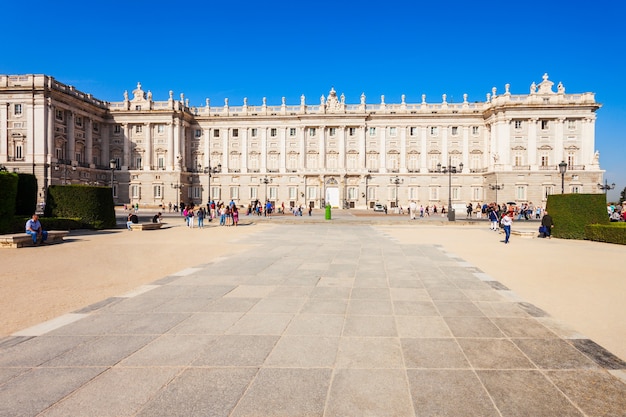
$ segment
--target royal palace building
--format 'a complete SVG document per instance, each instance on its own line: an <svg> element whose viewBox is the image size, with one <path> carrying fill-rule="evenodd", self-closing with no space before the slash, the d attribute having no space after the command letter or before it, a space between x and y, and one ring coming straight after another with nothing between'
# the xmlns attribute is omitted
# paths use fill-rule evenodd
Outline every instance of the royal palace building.
<svg viewBox="0 0 626 417"><path fill-rule="evenodd" d="M0 163L10 171L36 174L42 203L49 185L78 184L112 186L116 203L155 207L189 202L205 204L211 198L246 205L251 201L268 199L279 205L312 205L316 208L329 204L341 208L371 208L376 202L393 207L415 201L418 205L459 206L493 201L544 204L550 193L596 193L603 176L595 146L595 118L600 105L591 93L566 94L561 82L556 88L546 74L538 85L533 82L526 94L511 94L508 83L500 95L494 87L483 102L452 103L443 95L439 103L428 102L424 94L420 103L407 103L402 95L400 102L387 103L383 95L377 103L369 103L363 93L357 104L347 104L343 94L338 96L334 89L311 104L302 96L298 104L287 104L284 98L279 105L249 104L245 98L241 106L213 105L208 98L203 106L191 106L182 93L177 99L172 91L165 101L154 101L150 91L144 91L140 84L120 102L105 102L45 75L0 75Z"/></svg>

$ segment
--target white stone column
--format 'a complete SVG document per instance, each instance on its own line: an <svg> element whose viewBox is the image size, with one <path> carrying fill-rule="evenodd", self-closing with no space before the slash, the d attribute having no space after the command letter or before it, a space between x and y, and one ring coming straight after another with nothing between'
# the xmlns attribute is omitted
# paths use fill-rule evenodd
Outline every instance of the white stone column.
<svg viewBox="0 0 626 417"><path fill-rule="evenodd" d="M153 161L152 133L153 125L147 121L144 125L144 136L145 134L144 140L145 144L144 149L144 161L142 161L143 165L143 171L149 171L152 169Z"/></svg>
<svg viewBox="0 0 626 417"><path fill-rule="evenodd" d="M449 162L449 158L448 141L448 126L439 126L438 128L440 131L441 138L440 141L441 145L442 157L441 165L447 167Z"/></svg>
<svg viewBox="0 0 626 417"><path fill-rule="evenodd" d="M203 131L203 140L204 138L203 146L204 144L203 151L204 155L203 156L203 161L202 163L204 168L208 168L209 167L214 168L211 166L210 143L210 132L211 132L209 128L205 128Z"/></svg>
<svg viewBox="0 0 626 417"><path fill-rule="evenodd" d="M279 147L280 151L279 160L279 173L286 173L286 137L288 130L288 126L278 130L279 134Z"/></svg>
<svg viewBox="0 0 626 417"><path fill-rule="evenodd" d="M46 131L47 127L46 120L46 108L44 98L35 98L32 108L32 118L28 120L30 121L26 139L31 140L33 163L37 165L43 164L45 160L46 140ZM30 131L32 128L32 135Z"/></svg>
<svg viewBox="0 0 626 417"><path fill-rule="evenodd" d="M407 133L408 127L404 126L400 128L400 148L399 173L406 173L407 171L406 163L407 155Z"/></svg>
<svg viewBox="0 0 626 417"><path fill-rule="evenodd" d="M263 128L259 130L261 134L261 151L260 172L263 173L267 173L267 128Z"/></svg>
<svg viewBox="0 0 626 417"><path fill-rule="evenodd" d="M242 135L241 158L241 173L248 173L248 164L247 164L249 152L248 137L249 130L247 129L240 129L240 134Z"/></svg>
<svg viewBox="0 0 626 417"><path fill-rule="evenodd" d="M358 126L359 156L358 166L360 170L361 168L365 172L367 172L367 159L366 133L367 129L366 126Z"/></svg>
<svg viewBox="0 0 626 417"><path fill-rule="evenodd" d="M176 169L176 159L177 153L176 155L177 148L175 145L175 141L174 136L175 126L173 121L169 121L167 124L168 128L167 159L168 170L175 171Z"/></svg>
<svg viewBox="0 0 626 417"><path fill-rule="evenodd" d="M386 135L387 131L387 127L385 125L383 128L379 127L380 133L380 140L379 169L379 173L387 173L386 163L387 151Z"/></svg>
<svg viewBox="0 0 626 417"><path fill-rule="evenodd" d="M181 162L180 164L178 158L180 155L182 163L184 163L184 156L182 151L180 147L180 132L181 128L179 119L174 119L173 128L173 144L174 166L174 171L181 171Z"/></svg>
<svg viewBox="0 0 626 417"><path fill-rule="evenodd" d="M338 147L339 151L338 160L338 169L345 171L347 169L346 160L346 125L342 126L339 126L338 131Z"/></svg>
<svg viewBox="0 0 626 417"><path fill-rule="evenodd" d="M538 118L528 119L528 147L527 152L528 162L531 171L538 171L538 161L537 136Z"/></svg>
<svg viewBox="0 0 626 417"><path fill-rule="evenodd" d="M565 118L558 118L555 122L556 126L555 127L555 137L554 144L555 156L556 160L553 163L557 164L566 159L564 153L564 137L563 139L564 132L564 128Z"/></svg>
<svg viewBox="0 0 626 417"><path fill-rule="evenodd" d="M220 129L220 133L222 140L223 157L222 160L222 172L228 173L230 166L230 158L229 133L229 129Z"/></svg>
<svg viewBox="0 0 626 417"><path fill-rule="evenodd" d="M319 133L319 153L320 159L318 162L318 168L324 170L326 167L326 143L325 126L320 126L318 127Z"/></svg>
<svg viewBox="0 0 626 417"><path fill-rule="evenodd" d="M418 126L418 135L420 138L420 173L428 173L429 168L428 153L427 138L427 134L428 126Z"/></svg>
<svg viewBox="0 0 626 417"><path fill-rule="evenodd" d="M46 113L47 117L46 122L46 145L45 149L46 157L44 162L51 162L51 157L55 157L54 135L54 131L55 109L50 100L48 98L46 106Z"/></svg>
<svg viewBox="0 0 626 417"><path fill-rule="evenodd" d="M130 160L130 142L131 128L132 128L130 124L126 123L127 124L123 124L123 135L124 133L123 142L123 158L121 170L128 170L131 165Z"/></svg>
<svg viewBox="0 0 626 417"><path fill-rule="evenodd" d="M8 109L9 103L3 103L0 107L0 163L6 163L8 158Z"/></svg>
<svg viewBox="0 0 626 417"><path fill-rule="evenodd" d="M582 163L587 166L592 164L593 162L595 151L594 147L595 145L595 116L583 118L582 122L583 124L581 128L581 153Z"/></svg>
<svg viewBox="0 0 626 417"><path fill-rule="evenodd" d="M461 163L462 162L464 166L464 170L468 173L471 168L470 164L469 143L469 126L463 126L462 137L462 150L463 154Z"/></svg>
<svg viewBox="0 0 626 417"><path fill-rule="evenodd" d="M306 172L307 167L306 164L306 136L305 132L306 128L305 126L301 126L297 128L297 139L299 142L299 154L298 171L302 171Z"/></svg>
<svg viewBox="0 0 626 417"><path fill-rule="evenodd" d="M66 112L67 131L66 135L67 145L66 149L65 149L67 153L64 159L74 161L75 157L75 136L74 138L75 132L75 114L71 110Z"/></svg>
<svg viewBox="0 0 626 417"><path fill-rule="evenodd" d="M90 117L85 119L85 163L91 165L93 162L93 121Z"/></svg>

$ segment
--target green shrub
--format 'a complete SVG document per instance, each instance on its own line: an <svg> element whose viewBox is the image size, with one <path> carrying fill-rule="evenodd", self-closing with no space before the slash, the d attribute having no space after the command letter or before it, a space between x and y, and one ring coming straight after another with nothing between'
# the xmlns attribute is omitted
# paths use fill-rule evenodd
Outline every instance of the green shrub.
<svg viewBox="0 0 626 417"><path fill-rule="evenodd" d="M18 175L14 173L10 173L6 171L0 171L0 233L7 233L10 229L16 206L16 199L18 184Z"/></svg>
<svg viewBox="0 0 626 417"><path fill-rule="evenodd" d="M548 196L546 209L552 217L555 225L552 232L553 237L569 239L585 239L586 235L585 226L592 224L608 224L609 220L606 207L606 196L603 194L558 194Z"/></svg>
<svg viewBox="0 0 626 417"><path fill-rule="evenodd" d="M113 199L110 187L105 187L78 185L58 185L48 187L48 193L46 201L45 213L45 217L76 218L92 227L100 229L109 228L114 228L116 223Z"/></svg>
<svg viewBox="0 0 626 417"><path fill-rule="evenodd" d="M38 188L36 176L29 174L20 174L18 176L18 185L17 189L15 214L31 216L36 210Z"/></svg>
<svg viewBox="0 0 626 417"><path fill-rule="evenodd" d="M596 224L588 225L585 227L587 239L595 241L619 244L626 245L626 222L614 222L607 225L603 224Z"/></svg>
<svg viewBox="0 0 626 417"><path fill-rule="evenodd" d="M84 223L81 219L75 218L76 219L64 218L40 217L40 221L44 230L65 230L88 229L97 229L92 224ZM26 217L24 216L14 216L6 223L8 224L7 229L1 233L21 233L25 232L25 225L27 221L31 216Z"/></svg>

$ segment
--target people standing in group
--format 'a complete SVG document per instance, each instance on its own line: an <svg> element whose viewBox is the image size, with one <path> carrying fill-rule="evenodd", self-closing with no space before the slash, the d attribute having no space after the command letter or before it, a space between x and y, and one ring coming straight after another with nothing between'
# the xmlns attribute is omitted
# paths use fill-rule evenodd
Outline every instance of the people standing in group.
<svg viewBox="0 0 626 417"><path fill-rule="evenodd" d="M544 211L544 214L541 220L541 225L543 229L544 236L550 239L551 237L551 231L554 226L554 223L552 218L547 211Z"/></svg>
<svg viewBox="0 0 626 417"><path fill-rule="evenodd" d="M514 212L512 208L511 208L503 215L501 220L502 226L505 232L505 238L504 243L507 244L509 243L511 233L511 229L513 222Z"/></svg>

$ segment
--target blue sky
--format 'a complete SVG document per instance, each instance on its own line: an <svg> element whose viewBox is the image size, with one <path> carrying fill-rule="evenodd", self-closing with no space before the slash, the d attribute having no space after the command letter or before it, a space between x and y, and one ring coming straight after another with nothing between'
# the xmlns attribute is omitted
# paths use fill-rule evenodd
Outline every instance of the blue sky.
<svg viewBox="0 0 626 417"><path fill-rule="evenodd" d="M483 101L494 85L501 93L509 82L512 94L527 94L532 81L539 83L546 71L554 83L563 82L567 93L594 92L602 107L598 112L596 127L596 147L600 152L600 163L610 184L615 181L617 189L608 196L615 199L626 184L626 57L625 2L618 0L589 3L554 1L496 2L424 1L349 2L322 0L314 2L275 1L203 2L128 1L124 0L83 2L34 0L27 3L10 2L3 6L5 42L0 53L0 74L44 73L106 101L122 101L124 90L132 91L139 81L145 90L151 90L155 100L166 100L171 89L177 98L183 92L192 105L203 105L207 97L214 106L222 106L227 96L231 105L241 105L246 96L250 105L259 105L265 96L269 105L279 105L282 97L295 106L303 93L309 103L315 103L334 86L338 94L345 93L347 103L357 103L362 92L370 103L378 103L384 93L386 103L398 102L404 93L408 102L419 102L423 93L429 102L440 102L444 93L450 102L460 102L466 92L470 101Z"/></svg>

